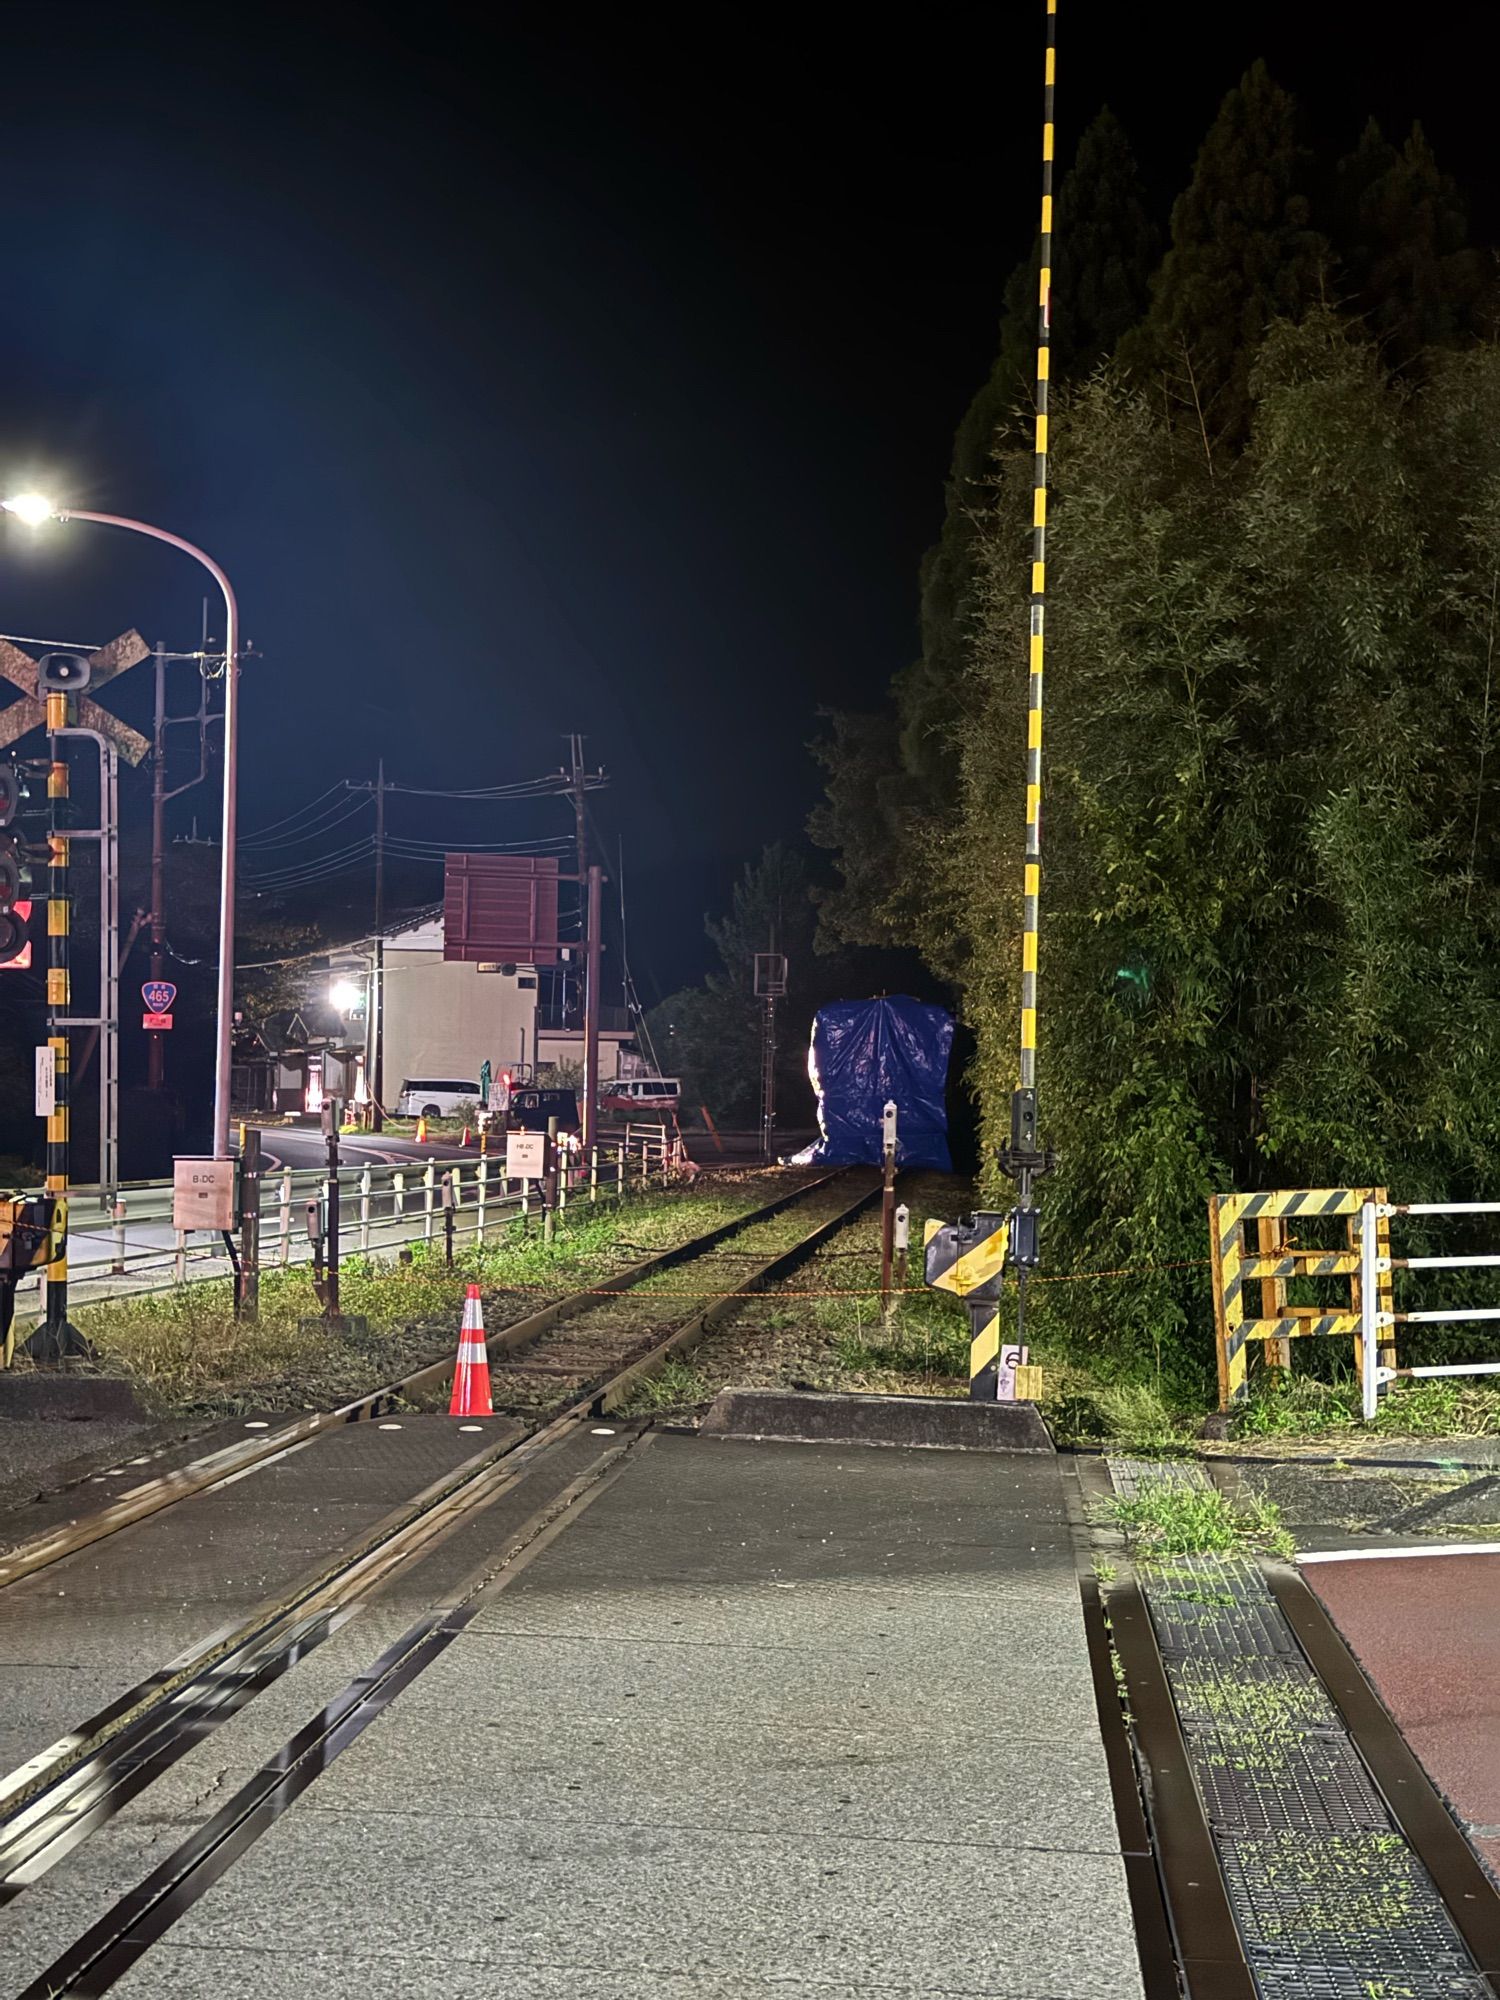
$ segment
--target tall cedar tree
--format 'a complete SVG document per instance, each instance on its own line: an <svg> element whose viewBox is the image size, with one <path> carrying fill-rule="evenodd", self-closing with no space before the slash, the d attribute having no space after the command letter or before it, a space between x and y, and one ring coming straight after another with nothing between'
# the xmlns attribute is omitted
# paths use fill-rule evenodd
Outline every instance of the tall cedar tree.
<svg viewBox="0 0 1500 2000"><path fill-rule="evenodd" d="M1040 1064L1044 1121L1063 1158L1049 1197L1050 1260L1060 1269L1148 1268L1111 1288L1107 1317L1080 1286L1049 1289L1043 1309L1055 1338L1119 1368L1159 1365L1200 1386L1211 1350L1206 1282L1198 1269L1160 1268L1203 1257L1205 1195L1230 1187L1388 1183L1409 1199L1476 1197L1500 1184L1500 776L1490 742L1500 561L1500 357L1487 348L1442 361L1433 384L1415 399L1346 320L1322 310L1270 334L1251 380L1247 446L1228 486L1181 449L1159 400L1098 380L1077 394L1057 425L1053 561L1055 566ZM953 877L935 891L924 946L960 978L989 1141L1000 1140L1013 1070L1024 663L1014 644L1026 491L1019 480L986 537L990 584L955 837L928 857ZM954 940L961 889L969 941Z"/></svg>
<svg viewBox="0 0 1500 2000"><path fill-rule="evenodd" d="M1200 151L1191 181L1172 209L1170 246L1152 282L1150 309L1143 324L1121 344L1121 360L1143 381L1164 386L1210 448L1242 440L1249 420L1249 377L1260 342L1273 318L1297 318L1323 294L1330 257L1327 241L1312 225L1306 156L1297 143L1295 103L1258 60L1225 99Z"/></svg>
<svg viewBox="0 0 1500 2000"><path fill-rule="evenodd" d="M1122 339L1115 366L1058 388L1054 432L1041 1046L1043 1120L1064 1158L1049 1195L1049 1262L1061 1270L1157 1266L1111 1287L1106 1314L1088 1286L1049 1286L1038 1306L1044 1330L1124 1375L1155 1367L1201 1387L1210 1352L1202 1198L1222 1187L1384 1181L1413 1199L1492 1194L1500 1174L1500 737L1500 355L1485 343L1488 277L1465 241L1461 207L1417 132L1399 153L1372 129L1332 178L1323 212L1334 250L1310 226L1292 105L1258 64L1226 102L1200 155L1143 323ZM924 690L938 748L925 790L912 770L913 670L883 715L836 718L815 837L839 851L843 888L823 914L833 934L912 943L952 986L979 1049L970 1073L991 1148L1003 1137L1015 1061L1030 456L1001 427L992 504L964 513L971 606L963 642L932 651L948 678ZM981 435L1005 406L991 380L973 408ZM1054 326L1061 339L1072 303L1059 282Z"/></svg>
<svg viewBox="0 0 1500 2000"><path fill-rule="evenodd" d="M1485 315L1486 262L1469 242L1465 207L1452 180L1440 172L1419 124L1399 150L1387 141L1372 118L1353 152L1339 163L1332 190L1330 228L1338 247L1340 274L1348 305L1362 315L1390 365L1408 370L1434 349L1450 346L1481 329Z"/></svg>

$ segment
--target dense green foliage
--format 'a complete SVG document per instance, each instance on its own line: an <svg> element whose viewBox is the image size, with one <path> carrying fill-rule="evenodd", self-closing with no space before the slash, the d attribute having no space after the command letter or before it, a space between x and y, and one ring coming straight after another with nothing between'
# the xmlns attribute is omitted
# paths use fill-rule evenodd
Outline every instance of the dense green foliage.
<svg viewBox="0 0 1500 2000"><path fill-rule="evenodd" d="M1500 1185L1500 762L1492 753L1493 673L1500 606L1500 352L1472 337L1485 324L1487 265L1466 245L1462 208L1417 131L1399 152L1371 128L1349 159L1321 178L1297 144L1295 106L1257 64L1226 101L1172 216L1170 243L1139 317L1101 367L1094 343L1054 376L1040 1056L1043 1127L1063 1156L1046 1198L1052 1270L1175 1266L1109 1285L1049 1286L1041 1308L1054 1332L1122 1374L1152 1364L1188 1385L1209 1361L1203 1197L1216 1188L1387 1181L1406 1199L1493 1193ZM829 786L813 834L840 855L841 886L823 916L838 937L914 944L953 985L979 1046L972 1077L990 1150L1003 1135L1015 1073L1030 453L996 413L987 484L964 441L966 598L879 718L838 717L822 750ZM1058 283L1058 328L1073 305Z"/></svg>

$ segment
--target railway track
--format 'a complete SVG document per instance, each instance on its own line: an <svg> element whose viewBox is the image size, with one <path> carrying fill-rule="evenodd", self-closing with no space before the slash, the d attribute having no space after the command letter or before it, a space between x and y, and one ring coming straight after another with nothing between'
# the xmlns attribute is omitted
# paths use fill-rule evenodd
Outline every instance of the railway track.
<svg viewBox="0 0 1500 2000"><path fill-rule="evenodd" d="M442 1390L451 1379L452 1356L446 1355L331 1411L313 1411L264 1434L245 1438L174 1470L146 1480L80 1520L24 1540L0 1555L0 1589L193 1495L211 1491L346 1425L379 1418ZM506 1366L496 1357L513 1356L547 1342L561 1342L561 1351L572 1352L559 1330L581 1315L601 1312L609 1299L645 1287L681 1265L706 1259L749 1229L768 1222L805 1199L842 1182L842 1173L823 1173L801 1181L772 1200L683 1243L652 1255L579 1291L549 1303L487 1336L493 1368ZM549 1366L544 1355L533 1355L530 1369L513 1369L517 1387ZM530 1413L546 1406L547 1399L522 1389L523 1402ZM607 1373L608 1343L594 1343L594 1351ZM559 1395L564 1383L584 1378L564 1368L558 1373Z"/></svg>
<svg viewBox="0 0 1500 2000"><path fill-rule="evenodd" d="M466 1558L461 1577L448 1578L442 1601L327 1707L301 1747L286 1746L208 1826L200 1827L154 1889L147 1882L58 1958L25 1994L102 1993L150 1941L147 1909L168 1920L184 1906L183 1879L212 1880L244 1842L246 1824L266 1825L322 1767L332 1741L347 1742L462 1624L478 1594L515 1565L640 1444L644 1427L600 1423L638 1382L732 1311L736 1297L778 1280L859 1214L879 1193L873 1176L823 1175L691 1241L527 1316L490 1336L498 1431L482 1447L253 1612L180 1652L0 1780L0 1906L13 1902L208 1736L347 1625L381 1587L452 1550ZM129 1557L132 1533L191 1498L279 1465L358 1421L430 1396L452 1370L446 1359L339 1410L304 1419L146 1485L71 1530L13 1551L1 1576L16 1584L109 1536L121 1536L120 1561ZM497 1551L485 1521L500 1502L516 1519ZM0 1589L0 1616L16 1599Z"/></svg>

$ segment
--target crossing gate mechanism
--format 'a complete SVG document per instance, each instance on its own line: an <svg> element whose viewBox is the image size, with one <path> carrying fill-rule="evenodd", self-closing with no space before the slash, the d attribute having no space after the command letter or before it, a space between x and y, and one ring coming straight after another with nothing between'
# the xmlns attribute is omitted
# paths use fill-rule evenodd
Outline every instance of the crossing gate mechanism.
<svg viewBox="0 0 1500 2000"><path fill-rule="evenodd" d="M1000 1297L1006 1261L1015 1262L1020 1246L1013 1242L1013 1215L982 1211L951 1225L929 1218L924 1228L924 1275L927 1285L952 1292L964 1299L971 1324L969 1390L972 1401L1038 1400L1042 1392L1042 1370L1027 1363L1027 1349L1001 1344Z"/></svg>
<svg viewBox="0 0 1500 2000"><path fill-rule="evenodd" d="M1365 1304L1381 1326L1389 1328L1393 1309L1388 1222L1381 1217L1374 1295L1366 1302L1361 1252L1361 1218L1367 1203L1390 1213L1385 1190L1368 1188L1285 1190L1209 1197L1209 1215L1220 1410L1226 1410L1247 1396L1249 1343L1262 1342L1266 1366L1291 1368L1291 1340L1312 1336L1348 1337L1353 1343L1356 1372L1364 1372ZM1348 1279L1349 1298L1316 1305L1287 1303L1287 1281L1328 1278ZM1305 1230L1323 1229L1342 1218L1344 1244L1313 1246L1299 1240ZM1259 1283L1259 1313L1249 1311L1249 1286ZM1382 1347L1379 1364L1394 1366L1394 1348ZM1255 1247L1247 1247L1246 1228L1255 1225Z"/></svg>

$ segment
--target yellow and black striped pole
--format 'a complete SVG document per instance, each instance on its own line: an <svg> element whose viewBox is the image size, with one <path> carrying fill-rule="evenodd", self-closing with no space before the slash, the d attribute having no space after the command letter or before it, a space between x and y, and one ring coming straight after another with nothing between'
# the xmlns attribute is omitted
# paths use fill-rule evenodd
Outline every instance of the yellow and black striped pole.
<svg viewBox="0 0 1500 2000"><path fill-rule="evenodd" d="M963 1222L948 1225L933 1219L926 1223L924 1235L924 1276L927 1284L962 1296L969 1312L971 1329L969 1379L971 1400L994 1401L997 1397L1001 1338L999 1297L1009 1238L1009 1219L999 1213L979 1211Z"/></svg>
<svg viewBox="0 0 1500 2000"><path fill-rule="evenodd" d="M71 726L70 698L66 692L50 690L46 693L46 726L49 733L47 959L48 1044L53 1054L54 1098L47 1120L45 1188L51 1204L51 1242L46 1271L45 1321L26 1346L29 1354L37 1360L54 1361L89 1352L88 1345L68 1322L69 1040L66 1023L71 1004L70 945L71 894L68 826L69 772L66 741L57 733Z"/></svg>
<svg viewBox="0 0 1500 2000"><path fill-rule="evenodd" d="M1044 688L1051 320L1056 0L1046 0L1046 23L1032 535L1031 557L1020 1015L1020 1052L1018 1086L1012 1095L1010 1140L998 1155L1002 1169L1018 1181L1018 1205L1011 1222L1010 1251L1018 1286L1017 1342L1023 1338L1026 1272L1038 1262L1037 1216L1033 1203L1034 1177L1049 1170L1053 1160L1038 1141L1036 1077L1041 850L1043 695Z"/></svg>
<svg viewBox="0 0 1500 2000"><path fill-rule="evenodd" d="M999 1165L1017 1181L1017 1206L1010 1221L1009 1260L1017 1275L1017 1344L1023 1343L1027 1273L1039 1262L1038 1219L1033 1200L1034 1178L1050 1169L1054 1158L1039 1144L1036 1077L1041 850L1042 761L1046 591L1051 318L1056 0L1046 0L1046 29L1039 270L1027 720L1025 838L1023 873L1019 1077L1012 1096L1010 1142L999 1151Z"/></svg>
<svg viewBox="0 0 1500 2000"><path fill-rule="evenodd" d="M1050 350L1056 0L1047 0L1037 354L1035 394L1035 431L1026 768L1026 797L1019 1080L1022 1089L1036 1089L1037 986L1041 857L1042 732L1044 683L1048 441Z"/></svg>

